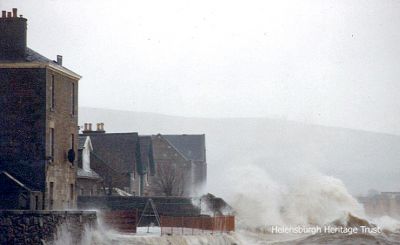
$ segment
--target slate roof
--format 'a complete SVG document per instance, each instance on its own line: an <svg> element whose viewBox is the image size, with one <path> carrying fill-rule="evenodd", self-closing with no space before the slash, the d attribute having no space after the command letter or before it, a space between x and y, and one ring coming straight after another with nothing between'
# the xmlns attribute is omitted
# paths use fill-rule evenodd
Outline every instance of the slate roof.
<svg viewBox="0 0 400 245"><path fill-rule="evenodd" d="M153 152L152 141L151 136L139 136L140 149L141 155L140 154L141 160L141 164L137 164L138 170L138 172L144 174L148 171L150 171L150 174L153 175L155 174L155 166L153 156Z"/></svg>
<svg viewBox="0 0 400 245"><path fill-rule="evenodd" d="M1 60L1 63L5 64L9 63L22 62L27 62L38 63L48 65L54 68L64 72L78 78L81 78L81 76L63 66L58 64L56 61L49 59L46 57L27 47L26 50L25 56L23 60Z"/></svg>
<svg viewBox="0 0 400 245"><path fill-rule="evenodd" d="M38 62L49 63L51 62L58 65L56 62L51 60L44 56L29 48L27 48L26 51L25 61L30 62Z"/></svg>
<svg viewBox="0 0 400 245"><path fill-rule="evenodd" d="M78 150L83 150L86 140L87 136L83 136L81 134L78 138Z"/></svg>
<svg viewBox="0 0 400 245"><path fill-rule="evenodd" d="M140 155L138 151L139 151L139 138L138 133L89 133L80 135L81 136L90 136L91 141L93 148L93 153L103 161L110 165L113 169L120 173L129 173L133 172L136 168L136 163Z"/></svg>
<svg viewBox="0 0 400 245"><path fill-rule="evenodd" d="M198 135L188 135L184 134L182 135L163 135L161 136L165 139L181 153L186 159L194 161L206 161L205 150L205 136L204 134Z"/></svg>

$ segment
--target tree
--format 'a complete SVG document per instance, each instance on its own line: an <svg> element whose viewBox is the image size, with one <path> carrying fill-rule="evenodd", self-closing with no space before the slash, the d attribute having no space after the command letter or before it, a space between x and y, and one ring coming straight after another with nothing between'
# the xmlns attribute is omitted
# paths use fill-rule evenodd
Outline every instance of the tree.
<svg viewBox="0 0 400 245"><path fill-rule="evenodd" d="M157 177L155 183L162 193L166 196L183 196L184 193L185 181L184 171L178 167L174 164L168 163L161 163L157 165Z"/></svg>

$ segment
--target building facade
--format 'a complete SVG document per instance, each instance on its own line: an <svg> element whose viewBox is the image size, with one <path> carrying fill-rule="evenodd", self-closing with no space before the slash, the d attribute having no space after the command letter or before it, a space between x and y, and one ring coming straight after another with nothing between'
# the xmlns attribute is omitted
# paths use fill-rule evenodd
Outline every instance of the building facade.
<svg viewBox="0 0 400 245"><path fill-rule="evenodd" d="M89 136L93 147L93 150L90 155L90 164L92 169L103 179L107 195L111 195L121 193L125 193L128 195L138 195L139 191L138 187L139 175L137 169L137 163L140 163L140 146L138 133L106 133L102 123L98 123L96 130L92 130L92 123L86 123L81 135L79 135L84 137Z"/></svg>
<svg viewBox="0 0 400 245"><path fill-rule="evenodd" d="M151 186L150 195L161 196L196 196L201 194L203 186L206 184L207 178L207 169L205 139L205 135L163 135L160 134L152 136L154 163L155 161L155 175L150 177L149 180Z"/></svg>
<svg viewBox="0 0 400 245"><path fill-rule="evenodd" d="M62 66L62 57L58 56L57 61L53 61L41 55L27 47L26 39L27 33L27 19L18 16L15 8L12 13L3 11L0 20L0 93L0 124L0 171L4 172L3 176L10 176L29 190L39 194L32 197L37 199L38 207L27 206L26 209L63 209L76 207L76 196L75 189L77 166L73 156L77 149L78 137L78 81L82 77ZM0 187L0 193L5 191ZM29 199L27 203L32 203Z"/></svg>

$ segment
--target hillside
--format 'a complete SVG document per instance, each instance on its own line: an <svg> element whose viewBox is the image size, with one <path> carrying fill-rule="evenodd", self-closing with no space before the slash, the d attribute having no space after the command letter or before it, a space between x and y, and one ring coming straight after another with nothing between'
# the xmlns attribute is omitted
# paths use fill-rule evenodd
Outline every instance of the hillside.
<svg viewBox="0 0 400 245"><path fill-rule="evenodd" d="M261 118L231 118L223 119L189 118L148 113L89 108L80 108L79 119L81 126L85 122L104 122L106 132L139 132L139 134L154 134L161 133L178 134L205 133L206 137L208 165L208 184L209 190L218 192L221 184L221 177L228 169L246 165L257 166L264 168L273 180L290 182L293 176L305 174L309 171L318 171L341 179L353 194L364 193L372 188L384 191L400 191L400 136L348 129L312 125L275 119Z"/></svg>

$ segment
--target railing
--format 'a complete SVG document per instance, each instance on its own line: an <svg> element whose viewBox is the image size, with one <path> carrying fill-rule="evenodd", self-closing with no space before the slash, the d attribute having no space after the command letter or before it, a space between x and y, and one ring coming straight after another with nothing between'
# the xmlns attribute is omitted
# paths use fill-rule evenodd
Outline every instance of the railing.
<svg viewBox="0 0 400 245"><path fill-rule="evenodd" d="M211 217L207 216L187 217L160 216L161 235L174 235L172 234L181 235L192 235L206 233L212 234L217 233L227 233L235 230L235 216L223 216Z"/></svg>

